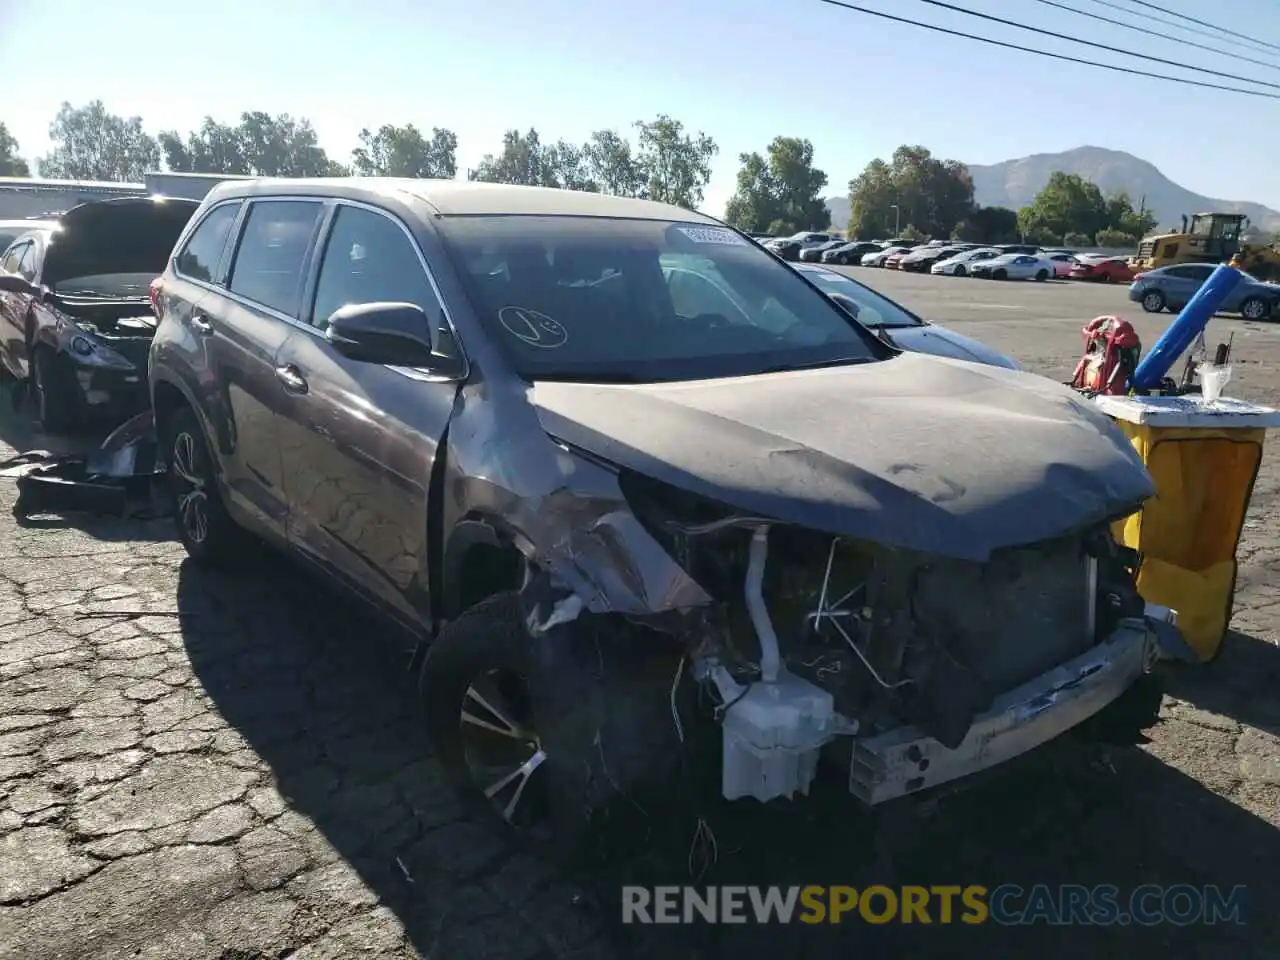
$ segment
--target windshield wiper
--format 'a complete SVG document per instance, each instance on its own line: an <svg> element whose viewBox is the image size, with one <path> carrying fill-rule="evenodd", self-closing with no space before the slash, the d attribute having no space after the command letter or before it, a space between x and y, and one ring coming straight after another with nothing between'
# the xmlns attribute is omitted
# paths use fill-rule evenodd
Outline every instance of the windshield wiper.
<svg viewBox="0 0 1280 960"><path fill-rule="evenodd" d="M777 373L834 366L855 365L874 362L875 358L867 357L843 357L809 362L781 364L764 368L759 373Z"/></svg>
<svg viewBox="0 0 1280 960"><path fill-rule="evenodd" d="M528 374L529 379L536 381L612 384L639 384L665 382L665 378L620 372L582 371L533 371Z"/></svg>

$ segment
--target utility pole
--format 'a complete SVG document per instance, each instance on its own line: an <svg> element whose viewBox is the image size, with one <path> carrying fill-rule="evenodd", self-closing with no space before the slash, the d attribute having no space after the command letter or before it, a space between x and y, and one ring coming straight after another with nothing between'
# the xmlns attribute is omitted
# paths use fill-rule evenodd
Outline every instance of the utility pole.
<svg viewBox="0 0 1280 960"><path fill-rule="evenodd" d="M899 237L901 232L900 223L900 207L896 204L890 206L895 212L895 233L894 231L895 238Z"/></svg>

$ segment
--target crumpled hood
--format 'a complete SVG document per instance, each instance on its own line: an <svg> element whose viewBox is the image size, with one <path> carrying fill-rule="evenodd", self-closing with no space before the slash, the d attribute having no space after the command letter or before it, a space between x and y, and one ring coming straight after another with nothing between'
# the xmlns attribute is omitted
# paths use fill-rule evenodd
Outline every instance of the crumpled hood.
<svg viewBox="0 0 1280 960"><path fill-rule="evenodd" d="M545 429L554 437L621 466L748 513L919 552L982 561L998 548L1040 541L1130 511L1155 492L1150 477L1129 442L1108 419L1067 387L1031 374L908 353L883 362L722 380L646 385L608 385L538 382L529 393Z"/></svg>
<svg viewBox="0 0 1280 960"><path fill-rule="evenodd" d="M127 197L80 204L59 217L59 230L52 236L45 259L41 281L52 289L71 278L117 274L162 273L181 232L199 206L197 201L175 198Z"/></svg>

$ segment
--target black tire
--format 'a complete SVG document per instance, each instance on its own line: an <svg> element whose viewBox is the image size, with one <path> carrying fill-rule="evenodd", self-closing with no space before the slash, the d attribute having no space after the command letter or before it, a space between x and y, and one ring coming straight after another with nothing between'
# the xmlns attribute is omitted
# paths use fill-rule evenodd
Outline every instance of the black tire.
<svg viewBox="0 0 1280 960"><path fill-rule="evenodd" d="M992 274L993 279L1002 281L1008 279L1007 271L1003 269L997 269Z"/></svg>
<svg viewBox="0 0 1280 960"><path fill-rule="evenodd" d="M1167 301L1165 296L1162 291L1153 289L1145 292L1142 297L1141 304L1144 311L1150 313L1159 313L1166 307Z"/></svg>
<svg viewBox="0 0 1280 960"><path fill-rule="evenodd" d="M38 343L33 349L30 373L32 393L41 427L47 433L65 433L77 424L81 417L81 407L78 396L78 386L64 363L50 347Z"/></svg>
<svg viewBox="0 0 1280 960"><path fill-rule="evenodd" d="M960 277L965 277L967 274L967 270L963 264L958 264L955 268L953 276Z"/></svg>
<svg viewBox="0 0 1280 960"><path fill-rule="evenodd" d="M1039 282L1045 282L1048 278L1048 273L1045 269L1041 269L1036 273L1035 279Z"/></svg>
<svg viewBox="0 0 1280 960"><path fill-rule="evenodd" d="M1271 303L1261 297L1251 296L1242 302L1240 308L1241 315L1247 320L1262 321L1269 319L1272 308Z"/></svg>
<svg viewBox="0 0 1280 960"><path fill-rule="evenodd" d="M166 465L167 491L179 538L192 559L210 566L223 567L244 559L244 550L252 544L250 538L231 518L222 502L207 441L198 419L190 408L182 406L163 420L161 442Z"/></svg>

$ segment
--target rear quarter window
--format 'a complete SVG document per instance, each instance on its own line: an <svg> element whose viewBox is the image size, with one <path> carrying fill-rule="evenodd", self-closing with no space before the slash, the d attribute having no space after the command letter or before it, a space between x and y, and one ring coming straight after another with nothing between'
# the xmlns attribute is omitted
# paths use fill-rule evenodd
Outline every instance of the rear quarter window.
<svg viewBox="0 0 1280 960"><path fill-rule="evenodd" d="M175 259L175 269L181 275L190 279L207 282L215 282L218 278L218 269L225 250L232 226L239 211L240 203L234 202L214 207L198 224Z"/></svg>

